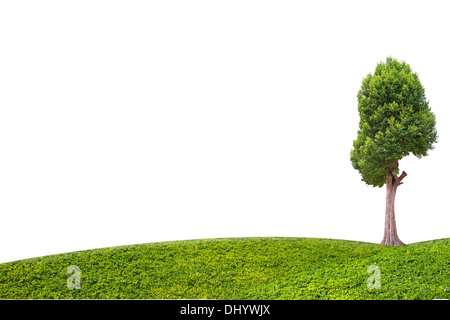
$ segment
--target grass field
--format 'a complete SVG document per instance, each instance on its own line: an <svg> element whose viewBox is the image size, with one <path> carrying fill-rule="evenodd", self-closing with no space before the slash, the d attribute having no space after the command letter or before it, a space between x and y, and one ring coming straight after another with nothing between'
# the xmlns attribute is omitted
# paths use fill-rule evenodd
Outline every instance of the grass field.
<svg viewBox="0 0 450 320"><path fill-rule="evenodd" d="M105 248L61 254L17 261L0 264L0 298L5 299L204 299L450 299L450 238L417 243L399 247L389 247L377 244L351 241L309 238L227 238L215 239L163 242ZM67 268L73 264L80 268L80 288L69 289ZM380 288L368 288L367 279L376 275L366 272L371 264L379 267Z"/></svg>

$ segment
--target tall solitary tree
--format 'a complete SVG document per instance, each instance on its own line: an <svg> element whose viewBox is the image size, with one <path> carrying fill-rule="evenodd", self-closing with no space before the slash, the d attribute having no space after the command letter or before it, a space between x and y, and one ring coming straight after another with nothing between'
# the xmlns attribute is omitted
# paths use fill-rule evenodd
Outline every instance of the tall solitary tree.
<svg viewBox="0 0 450 320"><path fill-rule="evenodd" d="M382 244L393 246L403 245L397 234L394 205L396 192L399 185L403 184L403 179L407 176L406 172L399 173L399 161L407 155L412 154L419 158L426 156L428 151L434 148L433 144L437 141L437 136L435 115L431 110L425 96L425 91L419 80L419 78L404 61L400 62L388 56L385 62L381 62L377 64L374 74L369 74L363 79L361 88L357 95L360 120L356 140L354 140L350 156L353 167L360 172L363 181L368 185L376 187L382 187L386 184L385 230Z"/></svg>

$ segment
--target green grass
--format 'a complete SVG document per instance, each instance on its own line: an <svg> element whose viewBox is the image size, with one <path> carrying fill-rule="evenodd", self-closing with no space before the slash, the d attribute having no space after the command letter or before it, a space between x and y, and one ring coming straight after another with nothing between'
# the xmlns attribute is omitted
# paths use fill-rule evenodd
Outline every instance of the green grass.
<svg viewBox="0 0 450 320"><path fill-rule="evenodd" d="M438 299L450 299L450 238L417 243L399 247L389 247L377 244L351 241L308 238L229 238L165 242L106 248L61 254L17 261L0 264L0 298L5 299L204 299ZM67 268L71 265L77 265L81 270L81 288L69 290L67 286ZM366 272L370 265L380 266L381 289L368 289L367 280L371 275Z"/></svg>

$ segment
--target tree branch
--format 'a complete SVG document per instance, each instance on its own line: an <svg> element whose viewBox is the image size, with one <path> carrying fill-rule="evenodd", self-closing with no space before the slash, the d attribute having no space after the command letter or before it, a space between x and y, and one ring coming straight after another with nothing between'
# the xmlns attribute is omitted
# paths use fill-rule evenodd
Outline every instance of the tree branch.
<svg viewBox="0 0 450 320"><path fill-rule="evenodd" d="M399 185L403 184L402 180L407 176L407 174L404 170L402 173L398 178L398 185Z"/></svg>

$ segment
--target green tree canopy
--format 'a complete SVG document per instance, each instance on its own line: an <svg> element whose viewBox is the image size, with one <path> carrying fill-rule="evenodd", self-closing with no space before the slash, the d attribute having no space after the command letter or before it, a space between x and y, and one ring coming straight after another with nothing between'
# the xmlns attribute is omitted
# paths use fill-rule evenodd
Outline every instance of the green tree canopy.
<svg viewBox="0 0 450 320"><path fill-rule="evenodd" d="M369 74L363 79L361 88L358 93L358 109L360 117L359 128L351 152L351 160L353 167L361 173L362 180L369 185L380 187L384 185L389 174L398 174L398 161L411 153L420 158L427 155L428 150L433 149L433 145L437 140L437 136L435 115L431 111L425 96L425 91L419 80L418 74L412 72L409 65L404 62L400 62L388 56L385 63L380 62L377 66L373 75Z"/></svg>

